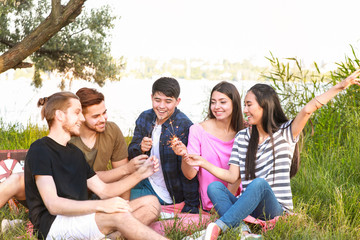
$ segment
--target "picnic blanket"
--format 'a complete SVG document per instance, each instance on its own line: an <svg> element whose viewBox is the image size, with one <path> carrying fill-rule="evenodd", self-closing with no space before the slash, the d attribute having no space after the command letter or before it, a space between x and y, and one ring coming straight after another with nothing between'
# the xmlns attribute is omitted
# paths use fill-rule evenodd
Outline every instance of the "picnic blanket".
<svg viewBox="0 0 360 240"><path fill-rule="evenodd" d="M161 235L165 235L166 231L171 231L172 227L173 228L187 232L191 234L196 230L202 229L207 227L210 222L214 222L217 218L213 216L207 212L203 211L199 214L181 213L184 203L182 203L171 205L162 206L162 212L169 213L173 213L174 217L170 219L161 219L151 224L150 227ZM263 233L274 228L277 221L284 216L278 216L270 220L265 221L263 220L257 219L249 215L244 220L245 223L258 225L261 226Z"/></svg>
<svg viewBox="0 0 360 240"><path fill-rule="evenodd" d="M165 235L166 231L171 231L174 227L178 230L185 231L189 233L189 234L200 228L205 228L213 219L211 221L211 215L207 212L200 210L200 214L184 213L180 213L184 205L184 202L176 204L172 205L161 206L162 212L167 213L173 213L174 218L166 219L161 219L151 224L150 227L161 235Z"/></svg>

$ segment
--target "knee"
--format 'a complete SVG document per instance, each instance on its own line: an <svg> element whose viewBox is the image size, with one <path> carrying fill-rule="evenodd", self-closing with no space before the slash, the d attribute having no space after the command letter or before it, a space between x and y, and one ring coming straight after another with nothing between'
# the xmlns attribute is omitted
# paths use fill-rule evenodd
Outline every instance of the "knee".
<svg viewBox="0 0 360 240"><path fill-rule="evenodd" d="M156 215L159 215L161 211L161 206L159 202L159 201L156 196L152 195L148 195L141 198L142 205L147 207L150 208L151 208L150 211L156 213Z"/></svg>
<svg viewBox="0 0 360 240"><path fill-rule="evenodd" d="M20 188L24 188L24 174L22 173L13 173L15 174L11 174L5 181L7 185L11 186L11 188L15 188L13 187Z"/></svg>
<svg viewBox="0 0 360 240"><path fill-rule="evenodd" d="M265 188L270 185L268 183L265 179L261 178L255 178L249 185L248 187L250 187L250 185L253 187L255 187L259 189L264 188Z"/></svg>
<svg viewBox="0 0 360 240"><path fill-rule="evenodd" d="M225 188L225 185L222 183L218 181L213 181L215 182L210 183L207 189L207 192L209 197L214 195L218 194L219 189L220 191Z"/></svg>

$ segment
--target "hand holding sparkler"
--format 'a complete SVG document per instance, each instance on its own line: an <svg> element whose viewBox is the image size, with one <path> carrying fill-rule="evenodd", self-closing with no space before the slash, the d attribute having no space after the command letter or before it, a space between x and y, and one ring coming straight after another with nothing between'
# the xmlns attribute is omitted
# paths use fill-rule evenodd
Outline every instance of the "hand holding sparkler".
<svg viewBox="0 0 360 240"><path fill-rule="evenodd" d="M152 139L148 137L144 137L141 142L141 150L143 153L147 152L151 149L152 145Z"/></svg>
<svg viewBox="0 0 360 240"><path fill-rule="evenodd" d="M186 146L176 137L174 137L171 141L171 147L175 153L177 155L181 156L185 159L188 158L188 152Z"/></svg>

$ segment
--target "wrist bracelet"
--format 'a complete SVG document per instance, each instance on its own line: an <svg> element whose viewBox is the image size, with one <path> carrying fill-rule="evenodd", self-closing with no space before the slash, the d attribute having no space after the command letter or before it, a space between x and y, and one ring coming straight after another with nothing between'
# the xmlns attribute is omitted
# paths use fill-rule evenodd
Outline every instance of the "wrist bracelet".
<svg viewBox="0 0 360 240"><path fill-rule="evenodd" d="M322 107L324 104L325 103L321 103L317 98L316 96L315 99L319 104L321 104Z"/></svg>

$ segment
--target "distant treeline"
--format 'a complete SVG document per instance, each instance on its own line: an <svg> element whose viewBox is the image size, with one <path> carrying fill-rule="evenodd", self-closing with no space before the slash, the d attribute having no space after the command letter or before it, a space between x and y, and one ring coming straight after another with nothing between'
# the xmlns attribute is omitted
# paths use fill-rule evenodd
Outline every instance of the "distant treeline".
<svg viewBox="0 0 360 240"><path fill-rule="evenodd" d="M150 79L157 75L161 75L168 72L172 76L179 79L197 79L220 80L240 81L241 80L258 80L261 73L267 68L253 65L250 60L244 60L241 62L232 62L228 60L223 60L213 61L194 58L184 59L174 58L166 61L144 57L141 57L134 60L129 60L124 73L126 76L138 79Z"/></svg>

